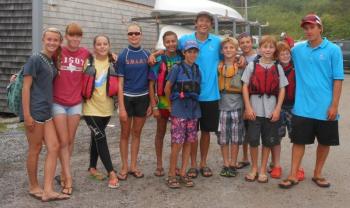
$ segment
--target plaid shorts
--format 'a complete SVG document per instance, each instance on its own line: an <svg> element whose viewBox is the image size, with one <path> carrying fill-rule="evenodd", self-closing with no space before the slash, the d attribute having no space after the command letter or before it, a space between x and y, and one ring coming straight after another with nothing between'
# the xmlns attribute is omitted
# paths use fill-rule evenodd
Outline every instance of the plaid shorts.
<svg viewBox="0 0 350 208"><path fill-rule="evenodd" d="M193 143L197 141L198 119L187 119L175 117L171 117L171 143L179 144L183 144L186 142Z"/></svg>
<svg viewBox="0 0 350 208"><path fill-rule="evenodd" d="M218 130L217 132L218 144L221 145L232 144L236 144L240 145L243 144L244 137L245 131L243 117L241 108L237 110L231 111L220 111L219 124Z"/></svg>
<svg viewBox="0 0 350 208"><path fill-rule="evenodd" d="M280 138L282 138L286 136L286 130L287 128L289 138L291 138L292 128L292 116L293 118L292 111L291 113L292 108L284 108L283 106L281 111L280 118L280 126L278 130L278 134Z"/></svg>

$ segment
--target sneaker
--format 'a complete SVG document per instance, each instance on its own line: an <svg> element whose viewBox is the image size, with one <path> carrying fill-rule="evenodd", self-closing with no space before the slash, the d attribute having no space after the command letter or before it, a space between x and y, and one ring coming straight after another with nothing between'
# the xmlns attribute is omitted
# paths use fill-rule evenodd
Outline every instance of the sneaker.
<svg viewBox="0 0 350 208"><path fill-rule="evenodd" d="M282 174L282 168L280 167L275 167L273 168L272 169L270 174L271 176L271 178L280 179Z"/></svg>
<svg viewBox="0 0 350 208"><path fill-rule="evenodd" d="M303 168L299 168L297 172L297 177L298 181L303 181L305 177L305 173Z"/></svg>

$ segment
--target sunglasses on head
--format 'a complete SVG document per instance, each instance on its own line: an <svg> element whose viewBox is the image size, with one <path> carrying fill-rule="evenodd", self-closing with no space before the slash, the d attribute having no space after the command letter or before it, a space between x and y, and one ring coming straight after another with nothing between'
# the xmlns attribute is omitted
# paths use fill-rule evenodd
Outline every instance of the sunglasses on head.
<svg viewBox="0 0 350 208"><path fill-rule="evenodd" d="M129 36L133 36L133 35L137 36L141 35L141 32L128 32L127 35Z"/></svg>

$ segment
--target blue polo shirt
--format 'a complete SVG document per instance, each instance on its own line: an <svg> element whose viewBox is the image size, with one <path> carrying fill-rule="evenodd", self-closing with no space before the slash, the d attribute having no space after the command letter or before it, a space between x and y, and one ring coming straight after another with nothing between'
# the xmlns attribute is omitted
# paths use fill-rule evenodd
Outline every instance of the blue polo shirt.
<svg viewBox="0 0 350 208"><path fill-rule="evenodd" d="M331 104L333 96L333 80L344 80L343 59L341 49L336 45L324 38L322 42L319 46L312 48L308 42L299 44L292 48L292 56L295 67L296 79L296 87L295 102L293 111L294 115L310 118L321 120L327 120L327 112Z"/></svg>
<svg viewBox="0 0 350 208"><path fill-rule="evenodd" d="M199 101L214 101L220 99L219 89L218 88L217 69L220 59L221 40L217 35L209 34L207 39L203 42L198 40L195 35L195 32L192 33L187 35L182 36L179 40L179 49L183 49L186 41L191 40L197 41L199 48L199 54L196 60L196 63L199 67L201 74L201 90L199 98Z"/></svg>

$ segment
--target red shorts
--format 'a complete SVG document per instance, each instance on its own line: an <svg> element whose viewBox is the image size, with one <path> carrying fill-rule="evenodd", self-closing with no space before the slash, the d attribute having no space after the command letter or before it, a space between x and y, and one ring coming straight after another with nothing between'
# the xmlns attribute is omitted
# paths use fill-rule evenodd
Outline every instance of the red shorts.
<svg viewBox="0 0 350 208"><path fill-rule="evenodd" d="M168 109L159 109L160 116L163 118L168 119L170 117L170 113Z"/></svg>

